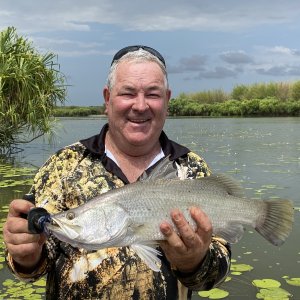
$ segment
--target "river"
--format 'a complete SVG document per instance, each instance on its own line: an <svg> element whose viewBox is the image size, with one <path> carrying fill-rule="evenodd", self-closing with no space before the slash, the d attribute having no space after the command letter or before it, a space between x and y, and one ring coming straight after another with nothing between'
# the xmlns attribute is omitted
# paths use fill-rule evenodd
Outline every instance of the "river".
<svg viewBox="0 0 300 300"><path fill-rule="evenodd" d="M214 173L220 172L229 174L241 183L249 197L262 199L275 198L282 198L294 201L295 211L295 223L292 233L284 245L280 247L272 246L253 230L247 227L244 237L240 242L232 246L233 256L233 268L228 281L219 288L224 291L214 291L221 293L216 299L220 299L222 293L228 293L227 299L288 299L293 296L293 299L300 299L300 214L299 210L300 206L300 118L168 118L165 125L165 131L171 139L188 147L202 156L207 162ZM62 118L57 129L57 137L54 145L50 145L43 139L38 139L25 146L24 151L15 156L14 161L0 163L1 215L1 227L4 222L9 201L15 197L19 197L28 190L35 170L39 166L53 153L63 146L97 133L107 119L99 117L89 118ZM3 262L3 253L0 255L0 299L18 298L16 299L43 299L43 281L36 285L22 285L10 275ZM265 291L253 285L252 281L264 279L272 279L271 286ZM193 299L203 299L198 294L194 292ZM266 298L268 293L271 298Z"/></svg>

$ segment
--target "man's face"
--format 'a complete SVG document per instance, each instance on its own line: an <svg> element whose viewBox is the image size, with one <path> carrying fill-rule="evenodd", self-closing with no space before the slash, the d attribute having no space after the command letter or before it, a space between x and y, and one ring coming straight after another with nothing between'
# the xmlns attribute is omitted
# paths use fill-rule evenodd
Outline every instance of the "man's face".
<svg viewBox="0 0 300 300"><path fill-rule="evenodd" d="M124 61L120 63L116 71L115 81L111 91L106 88L104 90L106 109L109 121L109 131L115 141L123 143L123 145L142 146L149 144L153 144L157 142L165 121L167 114L167 108L170 97L170 91L166 89L163 72L157 64L153 62L142 62L136 63Z"/></svg>

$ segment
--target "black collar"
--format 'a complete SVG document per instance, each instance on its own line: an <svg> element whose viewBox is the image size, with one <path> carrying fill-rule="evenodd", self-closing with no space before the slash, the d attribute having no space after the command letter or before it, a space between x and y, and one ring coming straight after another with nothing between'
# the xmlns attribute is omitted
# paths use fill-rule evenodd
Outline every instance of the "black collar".
<svg viewBox="0 0 300 300"><path fill-rule="evenodd" d="M101 130L100 133L89 138L81 140L80 141L87 149L88 152L97 157L102 161L102 163L107 170L120 178L124 183L128 183L128 180L119 167L111 159L106 156L105 151L105 136L108 130L108 124L105 124ZM159 140L163 151L166 156L170 155L170 160L176 160L180 157L186 156L190 151L189 149L173 141L168 139L167 135L162 130Z"/></svg>

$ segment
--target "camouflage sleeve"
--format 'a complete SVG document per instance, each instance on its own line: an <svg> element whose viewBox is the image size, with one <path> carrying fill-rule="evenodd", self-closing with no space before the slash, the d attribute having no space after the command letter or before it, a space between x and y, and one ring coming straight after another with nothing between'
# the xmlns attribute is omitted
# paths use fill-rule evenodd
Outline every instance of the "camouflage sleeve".
<svg viewBox="0 0 300 300"><path fill-rule="evenodd" d="M175 270L174 273L180 282L191 290L205 290L210 289L224 281L230 269L231 251L230 244L221 238L214 236L210 245L209 250L204 260L197 271L193 273L182 273ZM188 178L194 179L212 175L211 172L205 161L195 153L190 152L185 160L180 162L188 167Z"/></svg>
<svg viewBox="0 0 300 300"><path fill-rule="evenodd" d="M175 270L173 271L175 275L182 284L192 290L208 290L214 287L223 282L229 272L230 266L230 262L231 254L230 245L224 240L220 238L213 237L209 250L204 260L199 268L196 272L192 273L182 273Z"/></svg>
<svg viewBox="0 0 300 300"><path fill-rule="evenodd" d="M72 151L71 148L65 149L50 157L46 163L40 168L35 176L33 185L30 192L35 195L36 206L42 206L50 213L58 212L62 207L63 191L65 190L63 177L74 169L78 162L80 151ZM6 262L8 267L11 271L18 279L29 282L35 281L47 273L56 257L57 249L57 244L54 237L50 235L47 239L43 249L41 260L34 271L30 273L23 273L14 262L9 253L6 256Z"/></svg>
<svg viewBox="0 0 300 300"><path fill-rule="evenodd" d="M18 269L18 265L17 267L12 257L6 250L6 253L5 259L9 270L14 274L14 276L20 280L27 282L31 282L36 280L40 278L40 277L44 275L47 268L47 264L45 252L44 247L42 255L42 258L40 262L34 271L30 273L25 273L21 271L23 270Z"/></svg>

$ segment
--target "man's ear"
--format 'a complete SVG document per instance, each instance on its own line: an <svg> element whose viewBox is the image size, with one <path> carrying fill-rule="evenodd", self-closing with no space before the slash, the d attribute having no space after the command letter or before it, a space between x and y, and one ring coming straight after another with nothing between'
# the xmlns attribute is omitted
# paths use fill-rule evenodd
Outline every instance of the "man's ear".
<svg viewBox="0 0 300 300"><path fill-rule="evenodd" d="M166 114L168 117L169 113L169 107L168 109L169 102L171 98L171 91L169 88L166 93L166 98L167 112Z"/></svg>
<svg viewBox="0 0 300 300"><path fill-rule="evenodd" d="M168 103L171 98L171 91L169 88L167 91L167 101Z"/></svg>
<svg viewBox="0 0 300 300"><path fill-rule="evenodd" d="M103 113L107 114L108 106L110 98L110 92L108 87L106 85L103 90L103 95L105 102L105 112Z"/></svg>

